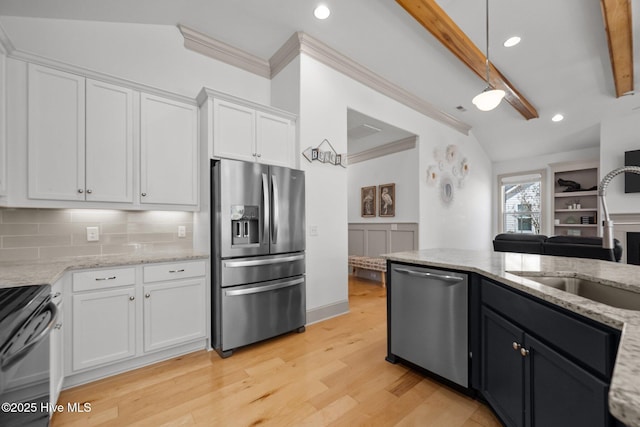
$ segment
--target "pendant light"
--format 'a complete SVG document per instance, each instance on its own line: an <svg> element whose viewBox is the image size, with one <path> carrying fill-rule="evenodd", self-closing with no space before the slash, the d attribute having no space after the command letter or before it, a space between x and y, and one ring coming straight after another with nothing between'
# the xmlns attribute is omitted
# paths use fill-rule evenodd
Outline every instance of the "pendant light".
<svg viewBox="0 0 640 427"><path fill-rule="evenodd" d="M472 99L472 103L481 111L488 111L492 110L498 106L505 94L503 90L491 88L490 79L489 52L489 0L486 0L486 62L485 60L486 68L486 74L487 86L484 91L477 95Z"/></svg>

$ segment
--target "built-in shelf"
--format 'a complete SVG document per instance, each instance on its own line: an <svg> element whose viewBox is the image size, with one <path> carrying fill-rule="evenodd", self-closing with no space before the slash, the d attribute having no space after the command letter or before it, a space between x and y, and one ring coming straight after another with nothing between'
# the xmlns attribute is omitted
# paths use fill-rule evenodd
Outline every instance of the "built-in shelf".
<svg viewBox="0 0 640 427"><path fill-rule="evenodd" d="M597 190L590 190L598 185L599 175L599 161L588 161L558 163L550 165L553 173L553 194L552 198L554 218L560 224L553 224L553 235L568 235L595 236L599 235L599 199ZM580 188L589 190L565 191L568 186L561 186L557 183L559 179L580 184ZM580 217L591 217L595 223L583 224ZM578 209L568 208L571 206L581 205ZM568 223L567 220L576 221L576 223Z"/></svg>
<svg viewBox="0 0 640 427"><path fill-rule="evenodd" d="M585 191L563 192L557 192L553 195L556 197L574 197L593 196L597 196L598 194L597 190L592 190L594 191ZM557 178L556 180L556 186L557 184Z"/></svg>

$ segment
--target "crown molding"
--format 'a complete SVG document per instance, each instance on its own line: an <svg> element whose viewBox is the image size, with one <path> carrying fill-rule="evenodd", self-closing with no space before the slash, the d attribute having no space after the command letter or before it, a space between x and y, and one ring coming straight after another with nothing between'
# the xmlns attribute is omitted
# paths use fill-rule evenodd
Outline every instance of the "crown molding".
<svg viewBox="0 0 640 427"><path fill-rule="evenodd" d="M389 143L370 149L360 152L348 155L347 160L349 165L388 155L416 148L417 138L418 137L412 136L400 140Z"/></svg>
<svg viewBox="0 0 640 427"><path fill-rule="evenodd" d="M180 25L178 26L185 39L185 47L210 57L238 67L250 72L272 79L294 59L302 53L365 85L366 86L466 135L471 131L471 126L440 110L432 104L418 97L406 90L394 84L353 60L327 45L303 32L295 32L272 57L267 61L230 46L189 28Z"/></svg>
<svg viewBox="0 0 640 427"><path fill-rule="evenodd" d="M179 24L178 27L184 38L184 46L188 49L237 67L265 78L271 78L271 70L269 62L261 58L210 37L202 33Z"/></svg>

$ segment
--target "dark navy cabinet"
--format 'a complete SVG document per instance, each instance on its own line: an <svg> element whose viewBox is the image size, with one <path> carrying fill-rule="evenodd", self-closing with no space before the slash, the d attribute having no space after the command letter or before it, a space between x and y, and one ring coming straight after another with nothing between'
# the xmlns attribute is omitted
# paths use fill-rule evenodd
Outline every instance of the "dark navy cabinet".
<svg viewBox="0 0 640 427"><path fill-rule="evenodd" d="M536 298L483 279L481 283L480 294L481 306L479 311L480 321L480 390L482 394L506 426L523 427L536 427L557 426L604 427L618 425L609 412L607 395L620 333L616 330L548 304Z"/></svg>

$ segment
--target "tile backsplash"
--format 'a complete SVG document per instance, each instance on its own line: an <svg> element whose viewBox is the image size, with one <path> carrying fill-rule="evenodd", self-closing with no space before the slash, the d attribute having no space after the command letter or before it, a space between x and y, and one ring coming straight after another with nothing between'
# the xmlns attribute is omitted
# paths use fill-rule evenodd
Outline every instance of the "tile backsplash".
<svg viewBox="0 0 640 427"><path fill-rule="evenodd" d="M189 249L193 247L193 213L173 211L129 211L107 210L51 209L0 208L0 261L23 260L31 260L56 257L131 253L143 250L162 251L176 249ZM86 230L88 226L99 227L99 241L87 242ZM178 238L178 226L186 226L186 237Z"/></svg>

